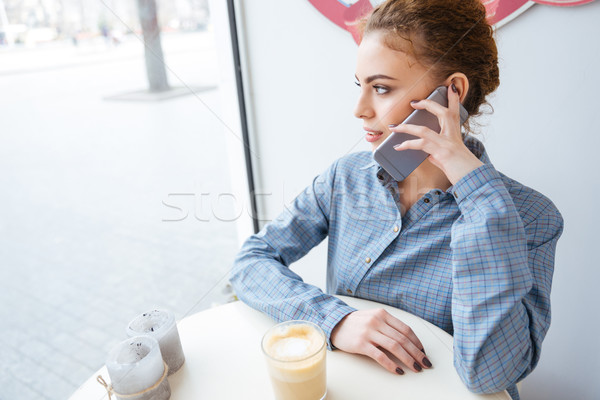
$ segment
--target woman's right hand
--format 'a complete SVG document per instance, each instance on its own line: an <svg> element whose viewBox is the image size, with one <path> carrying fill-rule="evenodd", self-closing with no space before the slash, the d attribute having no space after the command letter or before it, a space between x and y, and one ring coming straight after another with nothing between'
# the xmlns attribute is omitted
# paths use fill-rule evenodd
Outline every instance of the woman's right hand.
<svg viewBox="0 0 600 400"><path fill-rule="evenodd" d="M420 341L409 326L382 309L355 311L345 316L334 328L331 335L331 342L338 349L351 353L363 354L375 360L386 369L393 373L404 374L403 370L386 352L391 354L415 372L420 372L424 368L430 368L432 365L424 353L424 348Z"/></svg>

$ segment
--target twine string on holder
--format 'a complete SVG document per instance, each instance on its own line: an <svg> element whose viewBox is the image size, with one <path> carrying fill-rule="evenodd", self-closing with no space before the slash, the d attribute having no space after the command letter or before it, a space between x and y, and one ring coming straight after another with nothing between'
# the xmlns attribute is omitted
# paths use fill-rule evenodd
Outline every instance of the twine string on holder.
<svg viewBox="0 0 600 400"><path fill-rule="evenodd" d="M136 397L141 395L152 390L156 389L166 378L168 374L168 365L163 360L164 370L163 374L161 377L155 384L150 387L138 392L131 394L121 394L117 392L113 389L112 385L107 384L102 375L98 375L96 380L106 389L108 396L109 400L111 400L111 395L113 394L119 398L124 399Z"/></svg>

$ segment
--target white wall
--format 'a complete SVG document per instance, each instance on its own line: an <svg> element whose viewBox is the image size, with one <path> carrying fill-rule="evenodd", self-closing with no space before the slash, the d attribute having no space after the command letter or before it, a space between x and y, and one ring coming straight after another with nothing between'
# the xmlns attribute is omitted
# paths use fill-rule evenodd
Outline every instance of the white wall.
<svg viewBox="0 0 600 400"><path fill-rule="evenodd" d="M593 399L600 391L600 354L597 337L599 331L597 294L600 277L595 246L600 219L595 204L600 195L597 183L600 112L597 92L600 87L600 1L583 6L564 8L536 5L497 32L501 63L501 86L490 100L495 109L481 135L498 170L551 197L567 221L565 231L559 243L553 289L553 323L545 342L540 367L524 382L523 399ZM349 152L369 149L363 138L360 121L353 117L352 111L358 91L354 84L356 46L351 37L320 14L306 1L238 0L247 55L245 71L253 113L252 138L258 187L265 195L259 205L263 219L271 219L324 169L335 159ZM309 281L324 287L326 248L324 243L293 267Z"/></svg>
<svg viewBox="0 0 600 400"><path fill-rule="evenodd" d="M539 366L524 382L523 399L598 399L600 395L599 297L600 269L597 255L600 221L597 204L600 194L598 171L600 140L600 103L596 87L600 89L600 1L579 7L564 8L536 5L515 20L498 30L498 42L500 57L501 84L491 102L495 110L485 131L486 145L497 168L513 178L544 193L554 201L565 219L565 230L558 246L552 293L552 324L545 341Z"/></svg>

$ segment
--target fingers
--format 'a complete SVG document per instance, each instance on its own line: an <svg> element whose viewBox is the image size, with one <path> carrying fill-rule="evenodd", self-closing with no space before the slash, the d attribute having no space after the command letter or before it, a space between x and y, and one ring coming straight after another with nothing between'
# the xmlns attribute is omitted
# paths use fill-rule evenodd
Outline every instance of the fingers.
<svg viewBox="0 0 600 400"><path fill-rule="evenodd" d="M409 150L407 149L417 150L421 150L425 151L424 149L425 145L425 141L422 139L416 139L414 140L409 140L405 141L400 144L393 147L395 151Z"/></svg>
<svg viewBox="0 0 600 400"><path fill-rule="evenodd" d="M458 91L452 82L447 89L448 103L448 107L445 107L435 101L427 99L411 102L411 106L416 109L425 109L437 117L439 121L440 126L442 129L441 133L446 132L445 126L460 126L460 116L459 103L460 101ZM456 133L454 129L450 129L449 133L451 134ZM458 132L460 133L460 128Z"/></svg>
<svg viewBox="0 0 600 400"><path fill-rule="evenodd" d="M406 366L414 372L421 372L424 366L421 363L423 355L407 338L403 337L396 340L393 339L388 336L378 332L375 335L374 339L375 343L379 343L381 347L389 352ZM410 354L408 348L412 352L420 353L421 355L414 356Z"/></svg>
<svg viewBox="0 0 600 400"><path fill-rule="evenodd" d="M390 353L410 369L415 372L419 372L424 368L429 368L432 366L430 362L422 351L423 345L411 328L395 317L383 310L378 310L380 323L376 330L373 333L370 339L374 345L379 346Z"/></svg>
<svg viewBox="0 0 600 400"><path fill-rule="evenodd" d="M409 340L410 344L414 349L420 353L425 350L422 343L417 336L410 327L403 322L396 318L392 315L390 315L386 322L387 322L390 327L393 328L391 333L396 332L398 333L397 339L401 335ZM416 357L422 355L415 353Z"/></svg>
<svg viewBox="0 0 600 400"><path fill-rule="evenodd" d="M430 368L432 365L425 353L424 346L410 327L392 316L390 316L390 320L387 321L390 327L382 332L393 340L403 348L403 349L411 358L406 360L400 357L396 352L392 351L392 353L408 366L414 366L413 370L420 370L420 367L426 368ZM420 365L415 365L415 362Z"/></svg>
<svg viewBox="0 0 600 400"><path fill-rule="evenodd" d="M414 333L411 328L382 309L356 311L349 314L337 324L332 333L332 342L338 349L354 353L363 354L372 358L389 371L393 373L403 374L406 367L417 373L424 368L431 368L431 364L422 351L423 347L421 342Z"/></svg>
<svg viewBox="0 0 600 400"><path fill-rule="evenodd" d="M443 117L448 114L449 109L434 101L429 99L425 99L418 101L412 101L410 104L413 108L418 109L424 109L428 111L438 117L438 118Z"/></svg>
<svg viewBox="0 0 600 400"><path fill-rule="evenodd" d="M407 140L398 145L394 146L394 150L398 151L410 149L427 151L425 149L427 139L428 140L436 140L436 136L439 136L435 132L428 128L424 126L409 124L401 124L394 127L390 126L390 130L394 132L400 132L407 133L416 137L420 139Z"/></svg>
<svg viewBox="0 0 600 400"><path fill-rule="evenodd" d="M398 151L409 150L420 150L430 155L430 160L441 169L444 170L443 161L451 157L455 152L454 148L458 145L464 147L461 138L444 137L425 127L416 125L406 124L401 124L390 130L407 133L416 137L418 139L407 140L398 145L394 146L394 150Z"/></svg>
<svg viewBox="0 0 600 400"><path fill-rule="evenodd" d="M407 124L402 124L390 129L393 131L407 133L416 137L416 139L406 140L398 145L394 146L395 151L400 151L409 149L425 151L429 153L426 149L428 142L437 140L435 136L439 136L435 132L426 127L417 125Z"/></svg>
<svg viewBox="0 0 600 400"><path fill-rule="evenodd" d="M372 345L366 353L366 355L374 360L387 370L390 372L395 373L402 375L404 374L404 370L401 368L384 353L381 349L374 345Z"/></svg>
<svg viewBox="0 0 600 400"><path fill-rule="evenodd" d="M437 135L437 133L426 126L410 124L401 124L394 126L390 125L389 127L391 132L401 132L406 133L422 138L428 137L432 137L432 135Z"/></svg>

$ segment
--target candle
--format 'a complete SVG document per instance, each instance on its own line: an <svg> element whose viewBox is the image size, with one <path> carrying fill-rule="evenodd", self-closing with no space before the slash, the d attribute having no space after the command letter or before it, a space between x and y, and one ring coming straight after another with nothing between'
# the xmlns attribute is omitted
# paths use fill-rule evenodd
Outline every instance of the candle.
<svg viewBox="0 0 600 400"><path fill-rule="evenodd" d="M122 395L127 396L127 399L144 400L166 400L170 398L171 391L168 381L164 375L164 365L158 342L154 338L147 336L137 336L128 339L118 344L109 353L106 364L113 390L118 398Z"/></svg>
<svg viewBox="0 0 600 400"><path fill-rule="evenodd" d="M148 335L154 338L158 341L163 358L169 368L168 374L171 375L181 368L185 360L177 327L173 313L162 310L155 310L141 314L130 322L127 328L127 336Z"/></svg>

